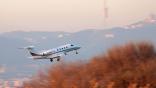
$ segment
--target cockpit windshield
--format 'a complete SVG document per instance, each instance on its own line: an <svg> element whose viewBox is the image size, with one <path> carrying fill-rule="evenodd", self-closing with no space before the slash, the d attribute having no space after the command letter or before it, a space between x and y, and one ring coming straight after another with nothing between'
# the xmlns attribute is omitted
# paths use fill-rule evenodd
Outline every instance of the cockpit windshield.
<svg viewBox="0 0 156 88"><path fill-rule="evenodd" d="M75 46L73 45L71 44L71 46Z"/></svg>

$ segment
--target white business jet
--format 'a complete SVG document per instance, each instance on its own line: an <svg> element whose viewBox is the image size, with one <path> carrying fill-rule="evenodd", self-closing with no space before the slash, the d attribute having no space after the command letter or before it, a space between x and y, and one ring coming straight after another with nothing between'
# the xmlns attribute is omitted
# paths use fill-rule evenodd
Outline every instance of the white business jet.
<svg viewBox="0 0 156 88"><path fill-rule="evenodd" d="M67 55L68 52L75 51L77 55L78 53L77 49L78 50L82 47L75 45L71 44L67 44L56 48L51 49L42 51L36 51L34 48L34 46L30 46L22 48L19 49L27 49L30 53L30 54L33 56L29 58L38 59L50 59L50 60L52 63L55 58L57 61L60 61L61 57L63 54L66 55Z"/></svg>

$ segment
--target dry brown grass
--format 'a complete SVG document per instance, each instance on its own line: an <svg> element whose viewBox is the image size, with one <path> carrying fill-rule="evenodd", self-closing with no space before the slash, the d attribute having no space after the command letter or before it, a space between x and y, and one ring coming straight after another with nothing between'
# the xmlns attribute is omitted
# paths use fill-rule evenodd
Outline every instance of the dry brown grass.
<svg viewBox="0 0 156 88"><path fill-rule="evenodd" d="M89 61L85 63L84 62L66 63L63 62L54 66L44 73L39 73L39 75L28 82L23 83L23 88L156 88L156 53L154 48L153 45L148 43L143 42L141 43L136 43L138 44L131 43L127 44L124 46L118 46L113 48L109 50L106 54L97 56L93 58Z"/></svg>

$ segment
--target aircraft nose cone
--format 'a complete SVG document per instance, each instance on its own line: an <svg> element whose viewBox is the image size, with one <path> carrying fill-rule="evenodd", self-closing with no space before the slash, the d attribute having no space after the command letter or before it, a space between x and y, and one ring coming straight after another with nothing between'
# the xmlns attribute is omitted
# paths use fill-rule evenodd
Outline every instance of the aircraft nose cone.
<svg viewBox="0 0 156 88"><path fill-rule="evenodd" d="M77 45L77 49L80 49L82 47L78 46Z"/></svg>

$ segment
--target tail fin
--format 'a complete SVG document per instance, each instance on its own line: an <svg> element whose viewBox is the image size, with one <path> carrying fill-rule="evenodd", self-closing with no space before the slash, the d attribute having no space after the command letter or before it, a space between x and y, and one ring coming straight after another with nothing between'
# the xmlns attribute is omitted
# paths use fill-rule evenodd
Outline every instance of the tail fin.
<svg viewBox="0 0 156 88"><path fill-rule="evenodd" d="M35 53L35 51L34 46L29 46L25 48L30 52L30 54L33 56L37 56L39 55Z"/></svg>
<svg viewBox="0 0 156 88"><path fill-rule="evenodd" d="M36 52L34 48L34 46L27 46L29 47L19 48L22 49L27 49L30 53L32 56L38 56L38 54L36 54Z"/></svg>

